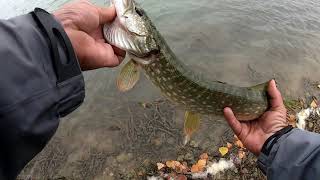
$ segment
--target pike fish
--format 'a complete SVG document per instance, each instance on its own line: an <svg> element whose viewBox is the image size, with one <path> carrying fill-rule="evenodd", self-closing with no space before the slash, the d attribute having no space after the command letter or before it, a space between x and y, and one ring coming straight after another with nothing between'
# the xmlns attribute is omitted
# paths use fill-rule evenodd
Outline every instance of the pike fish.
<svg viewBox="0 0 320 180"><path fill-rule="evenodd" d="M268 82L250 87L239 87L218 81L210 81L194 71L177 58L148 16L144 10L136 4L134 0L111 0L115 6L117 15L116 19L110 24L104 25L103 30L104 36L107 42L127 52L131 59L122 69L117 79L117 85L120 91L128 91L138 82L140 70L143 69L146 75L161 91L167 98L181 106L186 110L184 128L186 143L192 134L196 131L200 123L200 115L223 115L223 109L226 107L231 107L235 115L240 121L247 121L255 119L262 115L268 108L267 88Z"/></svg>

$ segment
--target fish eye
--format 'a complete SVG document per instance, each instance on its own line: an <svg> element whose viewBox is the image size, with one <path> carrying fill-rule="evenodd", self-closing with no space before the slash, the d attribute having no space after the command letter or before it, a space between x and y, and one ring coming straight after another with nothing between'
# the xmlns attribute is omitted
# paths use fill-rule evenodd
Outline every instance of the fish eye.
<svg viewBox="0 0 320 180"><path fill-rule="evenodd" d="M144 13L143 12L140 8L139 10L136 6L135 10L136 12L140 17L143 16Z"/></svg>

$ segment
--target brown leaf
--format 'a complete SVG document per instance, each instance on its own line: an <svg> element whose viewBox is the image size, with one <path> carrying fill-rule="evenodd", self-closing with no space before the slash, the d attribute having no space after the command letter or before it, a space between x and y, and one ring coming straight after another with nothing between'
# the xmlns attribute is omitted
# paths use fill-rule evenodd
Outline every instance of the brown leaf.
<svg viewBox="0 0 320 180"><path fill-rule="evenodd" d="M290 126L291 125L294 127L296 127L296 119L295 115L288 115L287 120Z"/></svg>
<svg viewBox="0 0 320 180"><path fill-rule="evenodd" d="M244 149L244 147L243 143L239 140L238 139L235 143L236 146L240 148Z"/></svg>
<svg viewBox="0 0 320 180"><path fill-rule="evenodd" d="M227 148L230 149L232 148L232 144L228 142L227 143Z"/></svg>
<svg viewBox="0 0 320 180"><path fill-rule="evenodd" d="M196 165L192 165L191 170L192 173L195 173L200 172L199 167L195 164Z"/></svg>
<svg viewBox="0 0 320 180"><path fill-rule="evenodd" d="M203 159L208 160L208 158L209 158L207 153L204 153L200 155L200 159Z"/></svg>
<svg viewBox="0 0 320 180"><path fill-rule="evenodd" d="M198 163L197 163L200 168L203 169L206 165L206 160L202 159L198 160Z"/></svg>
<svg viewBox="0 0 320 180"><path fill-rule="evenodd" d="M311 104L310 103L310 107L314 108L314 109L318 107L316 100L313 100Z"/></svg>
<svg viewBox="0 0 320 180"><path fill-rule="evenodd" d="M178 175L177 178L177 180L187 180L187 177L184 175Z"/></svg>
<svg viewBox="0 0 320 180"><path fill-rule="evenodd" d="M170 168L174 169L175 166L174 163L175 165L174 161L170 160L171 161L167 161L166 164L167 167Z"/></svg>
<svg viewBox="0 0 320 180"><path fill-rule="evenodd" d="M196 164L192 166L191 171L193 173L200 172L204 171L203 170L206 165L206 160L202 159L200 159Z"/></svg>
<svg viewBox="0 0 320 180"><path fill-rule="evenodd" d="M234 137L236 141L239 140L239 139L235 134Z"/></svg>
<svg viewBox="0 0 320 180"><path fill-rule="evenodd" d="M157 163L157 167L159 171L160 170L165 167L166 167L166 165L162 163Z"/></svg>
<svg viewBox="0 0 320 180"><path fill-rule="evenodd" d="M239 158L241 159L245 158L246 155L244 151L240 150L239 149L238 154Z"/></svg>

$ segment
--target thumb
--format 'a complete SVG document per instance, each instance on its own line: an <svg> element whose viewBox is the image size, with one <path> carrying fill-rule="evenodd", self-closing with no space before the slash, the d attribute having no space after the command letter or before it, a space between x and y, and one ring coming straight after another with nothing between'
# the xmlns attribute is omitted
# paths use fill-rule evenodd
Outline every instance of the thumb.
<svg viewBox="0 0 320 180"><path fill-rule="evenodd" d="M109 7L98 7L99 19L99 23L101 24L105 24L109 22L113 21L116 16L116 11L114 5L113 5Z"/></svg>
<svg viewBox="0 0 320 180"><path fill-rule="evenodd" d="M241 124L236 118L234 115L233 111L228 107L227 106L224 110L224 116L229 125L236 135L237 135L238 137L241 132L242 128Z"/></svg>
<svg viewBox="0 0 320 180"><path fill-rule="evenodd" d="M283 100L280 92L277 88L276 85L275 80L271 80L268 87L268 93L270 97L270 100L271 108L276 108L284 106L283 104Z"/></svg>

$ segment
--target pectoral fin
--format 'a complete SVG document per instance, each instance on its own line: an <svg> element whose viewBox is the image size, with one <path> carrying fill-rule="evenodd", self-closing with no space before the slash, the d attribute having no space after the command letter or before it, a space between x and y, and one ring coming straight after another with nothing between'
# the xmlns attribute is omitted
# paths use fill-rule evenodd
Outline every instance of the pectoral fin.
<svg viewBox="0 0 320 180"><path fill-rule="evenodd" d="M117 78L117 86L120 92L125 92L132 89L138 81L140 79L140 75L139 66L132 60L131 60L121 69L120 73Z"/></svg>
<svg viewBox="0 0 320 180"><path fill-rule="evenodd" d="M191 135L198 130L198 129L200 125L200 115L197 113L195 113L187 111L185 113L184 131L185 135L185 139L184 144L187 144L190 139Z"/></svg>

